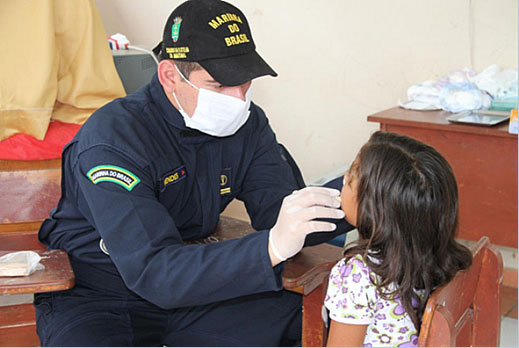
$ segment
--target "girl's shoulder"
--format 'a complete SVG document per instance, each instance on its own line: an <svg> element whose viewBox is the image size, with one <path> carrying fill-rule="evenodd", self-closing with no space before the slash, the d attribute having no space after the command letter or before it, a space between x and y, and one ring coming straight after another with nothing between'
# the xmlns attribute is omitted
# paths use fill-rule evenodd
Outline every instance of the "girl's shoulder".
<svg viewBox="0 0 519 348"><path fill-rule="evenodd" d="M366 270L371 272L371 270L364 258L361 254L357 254L347 258L343 258L337 262L335 266L334 265L333 270L336 270L341 268L348 267L352 269L353 270ZM370 258L370 261L373 261L372 257L367 256Z"/></svg>
<svg viewBox="0 0 519 348"><path fill-rule="evenodd" d="M361 254L357 254L348 259L344 258L338 261L331 271L330 276L330 281L336 283L343 283L347 282L352 283L372 283L375 278L375 274L374 273L367 264Z"/></svg>

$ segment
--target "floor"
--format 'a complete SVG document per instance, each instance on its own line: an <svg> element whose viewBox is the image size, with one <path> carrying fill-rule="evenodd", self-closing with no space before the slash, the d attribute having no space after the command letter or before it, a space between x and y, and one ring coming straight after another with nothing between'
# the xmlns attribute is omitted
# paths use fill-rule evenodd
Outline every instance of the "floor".
<svg viewBox="0 0 519 348"><path fill-rule="evenodd" d="M518 347L518 320L506 317L502 320L501 325L501 332L500 347Z"/></svg>
<svg viewBox="0 0 519 348"><path fill-rule="evenodd" d="M515 270L515 274L510 268L505 269L503 286L501 290L501 311L503 318L501 325L501 336L500 345L503 347L519 347L518 320L518 300L517 277L517 270ZM506 258L505 261L506 266Z"/></svg>

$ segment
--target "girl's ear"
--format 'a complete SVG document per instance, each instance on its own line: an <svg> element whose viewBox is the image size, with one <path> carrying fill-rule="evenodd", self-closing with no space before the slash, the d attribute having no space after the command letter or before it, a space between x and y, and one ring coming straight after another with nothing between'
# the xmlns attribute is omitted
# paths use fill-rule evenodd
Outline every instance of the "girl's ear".
<svg viewBox="0 0 519 348"><path fill-rule="evenodd" d="M161 61L160 60L157 71L159 80L165 91L171 94L175 91L178 77L178 73L176 69L172 60L165 59Z"/></svg>

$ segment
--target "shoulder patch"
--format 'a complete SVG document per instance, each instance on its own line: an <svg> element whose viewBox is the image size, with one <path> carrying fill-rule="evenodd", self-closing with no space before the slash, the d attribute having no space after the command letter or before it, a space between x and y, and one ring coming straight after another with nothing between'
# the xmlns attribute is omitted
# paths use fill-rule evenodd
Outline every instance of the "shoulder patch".
<svg viewBox="0 0 519 348"><path fill-rule="evenodd" d="M138 177L130 171L123 168L112 165L101 165L93 168L88 171L87 176L94 184L105 181L113 182L122 186L130 192L140 181Z"/></svg>

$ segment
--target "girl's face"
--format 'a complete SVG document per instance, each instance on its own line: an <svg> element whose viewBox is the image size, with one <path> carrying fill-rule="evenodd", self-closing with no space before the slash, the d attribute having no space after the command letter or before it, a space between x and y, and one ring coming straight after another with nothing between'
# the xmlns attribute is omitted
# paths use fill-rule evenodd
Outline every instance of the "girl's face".
<svg viewBox="0 0 519 348"><path fill-rule="evenodd" d="M356 226L357 222L357 206L358 208L357 195L358 181L356 176L350 176L351 167L345 173L343 182L344 182L341 193L341 207L345 214L345 218L351 225ZM352 165L352 167L356 165L357 159Z"/></svg>

